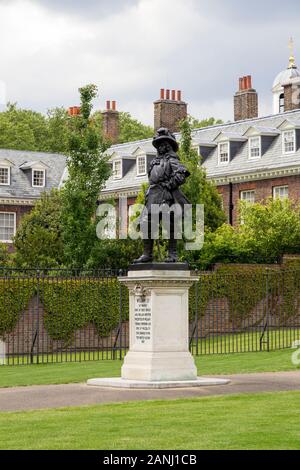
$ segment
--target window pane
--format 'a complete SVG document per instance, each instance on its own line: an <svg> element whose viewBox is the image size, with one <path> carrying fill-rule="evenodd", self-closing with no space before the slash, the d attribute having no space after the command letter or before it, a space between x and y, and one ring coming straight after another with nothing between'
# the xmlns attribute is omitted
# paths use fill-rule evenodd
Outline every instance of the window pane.
<svg viewBox="0 0 300 470"><path fill-rule="evenodd" d="M138 156L137 163L137 174L140 175L145 174L146 172L146 158L143 156L139 157Z"/></svg>
<svg viewBox="0 0 300 470"><path fill-rule="evenodd" d="M114 161L113 164L113 173L114 177L120 177L121 175L121 161Z"/></svg>
<svg viewBox="0 0 300 470"><path fill-rule="evenodd" d="M254 190L251 190L247 191L242 191L240 197L241 195L241 200L252 203L256 202L255 201L255 192Z"/></svg>
<svg viewBox="0 0 300 470"><path fill-rule="evenodd" d="M288 131L284 132L284 151L285 153L294 152L295 150L295 132L293 131Z"/></svg>
<svg viewBox="0 0 300 470"><path fill-rule="evenodd" d="M288 198L288 186L282 186L280 187L274 187L273 190L273 196L276 200L278 198L281 199Z"/></svg>
<svg viewBox="0 0 300 470"><path fill-rule="evenodd" d="M0 213L0 241L11 241L12 239L15 234L15 214L13 213Z"/></svg>
<svg viewBox="0 0 300 470"><path fill-rule="evenodd" d="M33 186L43 187L44 185L44 171L42 170L33 170Z"/></svg>
<svg viewBox="0 0 300 470"><path fill-rule="evenodd" d="M9 168L0 168L0 184L3 184L8 185L9 183Z"/></svg>
<svg viewBox="0 0 300 470"><path fill-rule="evenodd" d="M224 144L220 144L219 149L219 159L220 163L227 163L229 160L229 143L222 143Z"/></svg>
<svg viewBox="0 0 300 470"><path fill-rule="evenodd" d="M250 139L250 158L256 158L260 157L261 153L260 139L259 137L255 137Z"/></svg>

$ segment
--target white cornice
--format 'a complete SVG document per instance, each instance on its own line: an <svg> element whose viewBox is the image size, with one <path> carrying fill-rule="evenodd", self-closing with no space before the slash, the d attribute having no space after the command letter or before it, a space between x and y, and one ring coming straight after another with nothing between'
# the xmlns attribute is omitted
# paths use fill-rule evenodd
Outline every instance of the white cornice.
<svg viewBox="0 0 300 470"><path fill-rule="evenodd" d="M34 206L36 202L36 200L32 200L15 198L1 198L0 196L0 204L3 205L9 205L28 206Z"/></svg>
<svg viewBox="0 0 300 470"><path fill-rule="evenodd" d="M243 174L231 175L215 177L208 177L208 179L213 181L217 186L224 185L231 183L235 183L248 182L258 180L277 178L287 176L300 175L300 166L297 167L268 170L257 171L254 173Z"/></svg>

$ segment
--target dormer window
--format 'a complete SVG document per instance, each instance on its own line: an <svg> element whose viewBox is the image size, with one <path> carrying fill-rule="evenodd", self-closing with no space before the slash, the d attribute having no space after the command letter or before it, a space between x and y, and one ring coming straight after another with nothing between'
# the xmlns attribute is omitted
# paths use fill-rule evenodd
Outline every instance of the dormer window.
<svg viewBox="0 0 300 470"><path fill-rule="evenodd" d="M32 187L45 187L45 170L39 169L32 169Z"/></svg>
<svg viewBox="0 0 300 470"><path fill-rule="evenodd" d="M249 158L252 159L257 159L261 158L261 137L259 136L255 136L257 137L251 137L249 140Z"/></svg>
<svg viewBox="0 0 300 470"><path fill-rule="evenodd" d="M228 164L230 159L230 151L229 142L225 142L223 143L219 143L218 146L218 152L219 158L218 158L220 166L221 165Z"/></svg>
<svg viewBox="0 0 300 470"><path fill-rule="evenodd" d="M10 185L10 167L8 167L0 166L0 185Z"/></svg>
<svg viewBox="0 0 300 470"><path fill-rule="evenodd" d="M113 178L116 179L121 179L122 177L122 163L121 159L117 159L119 160L113 160Z"/></svg>
<svg viewBox="0 0 300 470"><path fill-rule="evenodd" d="M283 153L286 154L294 153L296 150L296 131L294 130L283 131Z"/></svg>
<svg viewBox="0 0 300 470"><path fill-rule="evenodd" d="M146 175L147 171L146 164L146 157L145 155L141 155L137 157L136 167L137 169L137 176L142 176Z"/></svg>

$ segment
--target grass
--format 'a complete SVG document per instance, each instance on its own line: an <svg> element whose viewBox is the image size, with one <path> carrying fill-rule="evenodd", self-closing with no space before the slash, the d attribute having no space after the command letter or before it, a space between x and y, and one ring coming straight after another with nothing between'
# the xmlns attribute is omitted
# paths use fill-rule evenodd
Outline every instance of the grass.
<svg viewBox="0 0 300 470"><path fill-rule="evenodd" d="M122 362L118 360L102 360L88 362L48 364L16 366L0 366L0 387L25 386L41 384L60 384L85 382L88 378L97 377L114 377L119 376ZM220 375L257 372L270 372L294 370L298 368L292 364L291 359L292 349L269 352L249 353L245 353L226 355L211 355L199 356L195 358L198 369L199 375Z"/></svg>
<svg viewBox="0 0 300 470"><path fill-rule="evenodd" d="M222 449L300 449L300 392L282 392L247 395L238 395L170 401L139 402L26 412L0 413L0 449L73 449L138 450Z"/></svg>

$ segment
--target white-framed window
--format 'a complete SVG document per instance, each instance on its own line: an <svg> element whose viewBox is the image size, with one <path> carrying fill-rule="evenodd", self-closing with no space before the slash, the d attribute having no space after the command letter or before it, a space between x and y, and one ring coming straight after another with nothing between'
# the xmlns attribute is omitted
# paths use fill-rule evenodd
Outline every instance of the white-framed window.
<svg viewBox="0 0 300 470"><path fill-rule="evenodd" d="M286 154L294 153L296 150L296 131L294 130L283 131L283 153Z"/></svg>
<svg viewBox="0 0 300 470"><path fill-rule="evenodd" d="M137 176L141 176L146 175L147 171L146 166L146 156L144 155L142 155L137 157L137 161L136 165L137 171Z"/></svg>
<svg viewBox="0 0 300 470"><path fill-rule="evenodd" d="M245 190L240 192L240 199L249 203L254 203L255 201L255 190Z"/></svg>
<svg viewBox="0 0 300 470"><path fill-rule="evenodd" d="M15 236L16 230L16 213L4 212L0 212L0 242L7 243L12 243L13 237Z"/></svg>
<svg viewBox="0 0 300 470"><path fill-rule="evenodd" d="M284 186L279 186L273 187L273 198L276 199L283 199L288 198L289 194L288 190L288 186L286 185Z"/></svg>
<svg viewBox="0 0 300 470"><path fill-rule="evenodd" d="M218 146L218 160L220 165L227 164L229 163L230 157L230 146L229 148L230 143L229 142L225 142L223 143L219 143Z"/></svg>
<svg viewBox="0 0 300 470"><path fill-rule="evenodd" d="M261 137L259 136L255 137L251 137L249 140L249 159L257 159L261 158Z"/></svg>
<svg viewBox="0 0 300 470"><path fill-rule="evenodd" d="M32 186L35 187L45 187L45 170L37 169L32 169Z"/></svg>
<svg viewBox="0 0 300 470"><path fill-rule="evenodd" d="M0 185L10 185L10 167L0 166Z"/></svg>
<svg viewBox="0 0 300 470"><path fill-rule="evenodd" d="M122 178L122 160L120 159L116 160L113 160L113 177L114 179L118 179Z"/></svg>

